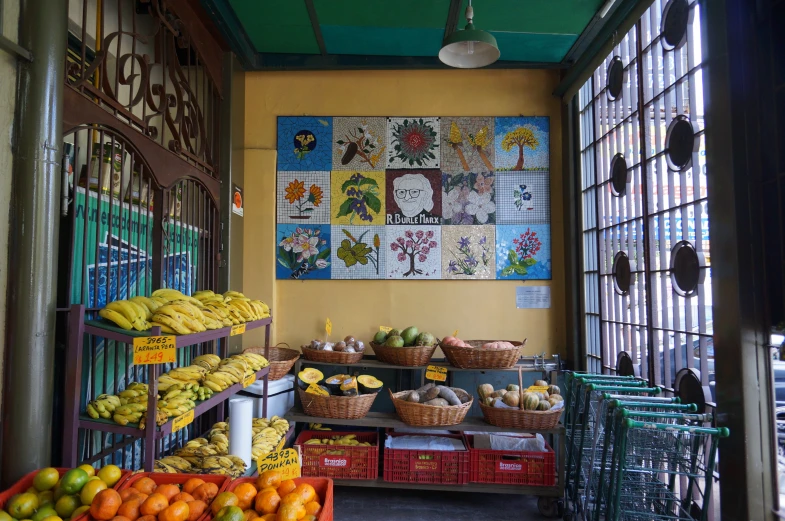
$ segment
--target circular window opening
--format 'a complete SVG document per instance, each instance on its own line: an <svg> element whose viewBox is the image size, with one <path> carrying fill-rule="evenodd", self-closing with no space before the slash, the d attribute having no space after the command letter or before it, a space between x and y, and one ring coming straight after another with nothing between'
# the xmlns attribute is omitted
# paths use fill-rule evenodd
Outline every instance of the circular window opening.
<svg viewBox="0 0 785 521"><path fill-rule="evenodd" d="M612 190L613 195L617 197L621 197L625 195L626 191L626 187L628 180L628 169L626 161L624 157L620 152L612 158L610 169L610 173Z"/></svg>
<svg viewBox="0 0 785 521"><path fill-rule="evenodd" d="M620 57L616 56L611 61L608 67L606 82L607 92L608 98L612 101L617 99L621 96L624 80L624 67Z"/></svg>
<svg viewBox="0 0 785 521"><path fill-rule="evenodd" d="M663 11L660 31L662 36L662 42L663 48L667 51L679 48L686 43L690 12L689 5L687 0L670 0L666 5Z"/></svg>
<svg viewBox="0 0 785 521"><path fill-rule="evenodd" d="M696 293L698 286L702 281L704 273L701 269L702 265L702 255L698 253L690 242L686 241L680 241L673 248L671 254L671 279L674 290L681 296L686 297L691 297Z"/></svg>
<svg viewBox="0 0 785 521"><path fill-rule="evenodd" d="M626 253L622 251L617 253L614 258L612 273L614 281L614 288L617 293L624 296L628 295L631 286L632 272L629 259Z"/></svg>
<svg viewBox="0 0 785 521"><path fill-rule="evenodd" d="M683 115L678 115L671 123L667 130L665 143L666 151L666 159L670 170L677 171L683 171L689 168L691 165L693 153L697 151L698 140L695 137L696 130L687 116Z"/></svg>

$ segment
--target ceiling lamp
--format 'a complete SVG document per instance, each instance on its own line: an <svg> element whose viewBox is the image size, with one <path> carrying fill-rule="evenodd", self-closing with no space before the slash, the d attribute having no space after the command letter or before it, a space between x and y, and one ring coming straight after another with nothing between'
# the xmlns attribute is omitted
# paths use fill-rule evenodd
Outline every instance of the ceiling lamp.
<svg viewBox="0 0 785 521"><path fill-rule="evenodd" d="M459 68L479 68L492 64L498 60L500 53L495 37L488 32L475 29L473 23L473 9L470 1L466 9L465 16L467 20L467 25L463 30L455 31L446 38L439 53L439 59L448 66Z"/></svg>

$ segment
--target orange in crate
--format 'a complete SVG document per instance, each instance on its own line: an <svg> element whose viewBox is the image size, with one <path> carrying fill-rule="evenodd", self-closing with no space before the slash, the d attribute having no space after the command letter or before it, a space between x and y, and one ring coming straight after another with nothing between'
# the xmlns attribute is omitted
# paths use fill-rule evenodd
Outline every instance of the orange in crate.
<svg viewBox="0 0 785 521"><path fill-rule="evenodd" d="M284 495L288 501L284 501L276 491L268 489L260 491L255 498L254 506L265 506L267 510L275 510L266 514L262 508L255 508L260 521L280 521L288 519L315 521L333 521L333 483L331 479L325 478L297 478L293 480L287 480L281 483L280 490L288 489L288 493ZM229 484L227 491L231 492L244 484L254 484L256 480L252 478L239 478ZM313 495L315 503L321 503L321 509L317 516L309 513L305 505L311 501L303 501ZM279 502L274 506L276 496ZM319 505L312 505L311 510ZM314 520L309 520L309 515Z"/></svg>

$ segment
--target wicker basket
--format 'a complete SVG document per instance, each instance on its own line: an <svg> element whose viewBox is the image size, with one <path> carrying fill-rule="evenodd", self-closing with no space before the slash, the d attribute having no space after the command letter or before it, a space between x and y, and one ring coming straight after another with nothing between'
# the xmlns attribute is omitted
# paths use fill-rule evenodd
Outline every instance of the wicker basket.
<svg viewBox="0 0 785 521"><path fill-rule="evenodd" d="M466 347L439 345L452 366L460 368L485 369L508 368L513 367L520 357L520 353L526 342L508 341L515 347L506 349L479 349L484 344L492 341L484 340L470 340L465 342L469 344L473 347Z"/></svg>
<svg viewBox="0 0 785 521"><path fill-rule="evenodd" d="M364 394L352 397L340 396L323 396L307 393L298 386L298 394L305 414L316 417L338 419L359 419L365 417L369 411L378 393Z"/></svg>
<svg viewBox="0 0 785 521"><path fill-rule="evenodd" d="M370 344L378 360L384 363L395 365L414 367L427 365L438 345L413 347L405 347L401 348L384 346L384 345L371 342Z"/></svg>
<svg viewBox="0 0 785 521"><path fill-rule="evenodd" d="M557 426L564 409L543 411L522 410L513 408L496 408L479 403L481 408L485 421L490 424L498 427L520 429L551 429Z"/></svg>
<svg viewBox="0 0 785 521"><path fill-rule="evenodd" d="M269 348L268 356L269 368L268 381L273 381L281 379L289 372L300 356L300 353L295 350L288 347L288 344L278 344L287 346L286 348L276 346ZM243 350L243 352L250 352L264 356L265 347L251 347Z"/></svg>
<svg viewBox="0 0 785 521"><path fill-rule="evenodd" d="M448 426L460 424L466 416L473 403L473 399L459 406L434 406L409 402L402 399L402 397L412 391L405 391L394 393L388 389L393 403L399 416L403 422L411 426Z"/></svg>
<svg viewBox="0 0 785 521"><path fill-rule="evenodd" d="M363 352L352 353L333 351L314 350L308 346L301 346L303 357L310 361L331 363L343 365L350 364L354 364L360 361L363 356Z"/></svg>

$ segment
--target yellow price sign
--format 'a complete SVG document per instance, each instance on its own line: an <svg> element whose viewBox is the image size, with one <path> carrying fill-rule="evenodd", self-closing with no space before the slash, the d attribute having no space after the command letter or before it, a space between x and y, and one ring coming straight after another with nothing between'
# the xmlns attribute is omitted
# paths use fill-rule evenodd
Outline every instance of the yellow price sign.
<svg viewBox="0 0 785 521"><path fill-rule="evenodd" d="M253 374L245 377L243 380L242 385L243 383L243 388L246 388L256 382L256 375L255 373Z"/></svg>
<svg viewBox="0 0 785 521"><path fill-rule="evenodd" d="M168 335L158 335L160 336L138 337L134 338L133 345L134 359L133 363L136 365L174 363L176 359L176 337Z"/></svg>
<svg viewBox="0 0 785 521"><path fill-rule="evenodd" d="M549 386L534 386L534 385L527 388L526 391L533 392L545 392L547 391Z"/></svg>
<svg viewBox="0 0 785 521"><path fill-rule="evenodd" d="M457 337L459 332L459 330L457 329L453 332L452 336L455 337Z"/></svg>
<svg viewBox="0 0 785 521"><path fill-rule="evenodd" d="M230 334L230 336L234 336L239 335L245 333L246 329L246 324L244 323L242 324L232 326Z"/></svg>
<svg viewBox="0 0 785 521"><path fill-rule="evenodd" d="M191 424L194 419L194 408L182 415L175 418L172 423L172 433L176 432Z"/></svg>
<svg viewBox="0 0 785 521"><path fill-rule="evenodd" d="M392 327L384 326L380 326L379 329L381 332L388 333L393 329Z"/></svg>
<svg viewBox="0 0 785 521"><path fill-rule="evenodd" d="M427 365L426 371L425 378L430 380L439 381L443 382L447 380L447 368L442 366Z"/></svg>
<svg viewBox="0 0 785 521"><path fill-rule="evenodd" d="M281 476L281 480L295 479L301 476L301 469L300 460L297 451L291 448L275 451L266 454L257 459L257 467L259 475L268 470L275 470L279 472Z"/></svg>
<svg viewBox="0 0 785 521"><path fill-rule="evenodd" d="M325 329L326 333L328 336L332 334L332 323L330 319L328 318L327 317L325 325Z"/></svg>

